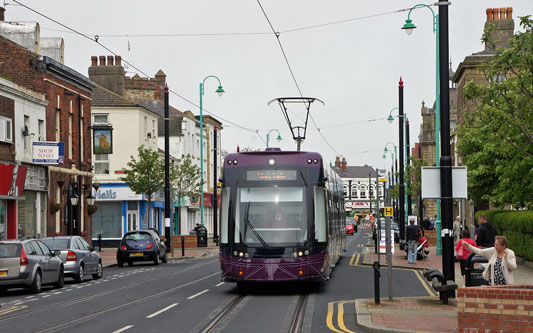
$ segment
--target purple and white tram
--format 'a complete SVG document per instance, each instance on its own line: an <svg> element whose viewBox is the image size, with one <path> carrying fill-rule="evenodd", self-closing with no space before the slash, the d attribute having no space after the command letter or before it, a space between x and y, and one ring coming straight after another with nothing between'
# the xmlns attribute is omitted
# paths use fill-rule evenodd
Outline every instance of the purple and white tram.
<svg viewBox="0 0 533 333"><path fill-rule="evenodd" d="M322 158L319 153L308 152L282 151L278 148L269 148L261 152L232 153L225 158L224 165L220 222L220 251L219 255L222 273L222 280L226 282L312 280L324 281L329 279L330 272L335 265L345 247L345 221L343 187L340 177L329 168L324 167Z"/></svg>

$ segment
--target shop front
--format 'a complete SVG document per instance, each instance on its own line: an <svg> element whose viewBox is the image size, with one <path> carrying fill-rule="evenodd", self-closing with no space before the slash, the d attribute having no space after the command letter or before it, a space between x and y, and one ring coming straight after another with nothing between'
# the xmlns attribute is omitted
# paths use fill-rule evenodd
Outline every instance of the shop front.
<svg viewBox="0 0 533 333"><path fill-rule="evenodd" d="M0 163L0 240L9 239L15 239L19 237L19 227L17 217L17 201L24 200L24 186L26 178L27 167L9 163Z"/></svg>
<svg viewBox="0 0 533 333"><path fill-rule="evenodd" d="M129 231L134 230L153 228L161 231L161 213L164 208L164 202L161 202L159 197L155 196L151 202L150 223L148 220L148 214L147 210L148 202L143 195L134 193L128 186L123 183L102 183L98 189L92 192L95 199L95 203L97 210L92 216L92 237L94 243L101 237L104 246L117 246L124 234Z"/></svg>

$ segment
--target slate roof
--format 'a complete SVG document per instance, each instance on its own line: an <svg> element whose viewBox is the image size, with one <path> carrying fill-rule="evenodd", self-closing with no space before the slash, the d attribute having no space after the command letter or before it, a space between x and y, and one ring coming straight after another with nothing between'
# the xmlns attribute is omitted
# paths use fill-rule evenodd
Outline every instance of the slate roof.
<svg viewBox="0 0 533 333"><path fill-rule="evenodd" d="M138 101L138 104L151 111L155 113L156 113L162 117L164 117L164 102L163 102L159 100L151 100L149 101ZM183 114L182 112L175 108L169 105L169 115L170 117L177 116L182 116Z"/></svg>
<svg viewBox="0 0 533 333"><path fill-rule="evenodd" d="M164 115L164 102L157 100L153 100L151 101L139 101L138 103L142 106L157 114L161 116L158 121L158 136L165 136ZM169 136L183 136L182 129L183 113L177 109L169 105Z"/></svg>
<svg viewBox="0 0 533 333"><path fill-rule="evenodd" d="M109 90L93 82L94 86L94 89L92 93L92 99L91 106L112 107L139 107L139 104Z"/></svg>
<svg viewBox="0 0 533 333"><path fill-rule="evenodd" d="M331 168L342 178L368 178L370 174L373 179L375 179L377 175L376 170L369 166L347 166L346 171L345 173L341 168L339 168L335 166Z"/></svg>

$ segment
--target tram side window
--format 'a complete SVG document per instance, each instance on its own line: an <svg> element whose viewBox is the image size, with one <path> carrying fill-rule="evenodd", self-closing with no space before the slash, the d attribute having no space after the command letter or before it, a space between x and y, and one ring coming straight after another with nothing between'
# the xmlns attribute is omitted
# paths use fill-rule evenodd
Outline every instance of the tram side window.
<svg viewBox="0 0 533 333"><path fill-rule="evenodd" d="M327 242L327 233L326 202L325 189L320 187L315 187L315 209L315 237L316 241L321 242Z"/></svg>
<svg viewBox="0 0 533 333"><path fill-rule="evenodd" d="M229 209L230 189L228 188L223 188L222 191L222 200L221 204L222 208L221 220L220 229L220 240L222 244L227 244L228 242L228 233Z"/></svg>

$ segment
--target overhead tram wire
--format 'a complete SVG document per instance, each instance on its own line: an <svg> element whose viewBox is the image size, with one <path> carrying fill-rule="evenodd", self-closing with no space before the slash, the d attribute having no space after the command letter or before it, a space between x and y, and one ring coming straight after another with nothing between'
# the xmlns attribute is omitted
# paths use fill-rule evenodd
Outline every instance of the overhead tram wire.
<svg viewBox="0 0 533 333"><path fill-rule="evenodd" d="M96 34L95 38L92 38L88 35L82 33L38 11L16 0L13 0L14 2L27 9L67 29L74 33L79 35L93 42L95 42L103 48L112 54L118 57L118 54L109 48L98 41L98 37ZM262 141L266 143L263 138L259 135L258 130L251 129L237 124L221 117L209 111L204 108L204 112L205 111L216 117L244 130L246 130L255 133ZM125 59L121 59L128 65L135 69L140 73L147 77L151 77L149 75ZM181 95L174 91L169 89L170 92L191 104L199 108L200 106Z"/></svg>
<svg viewBox="0 0 533 333"><path fill-rule="evenodd" d="M275 36L284 57L286 63L300 96L300 97L304 98L299 85L296 79L285 52L282 44L279 38L281 34L275 30L269 18L259 0L257 2L261 9L263 13ZM313 118L312 114L311 114L308 109L308 113L315 127L322 138L326 143L336 154L340 156L336 149L330 144L321 132ZM299 115L296 116L299 117Z"/></svg>

